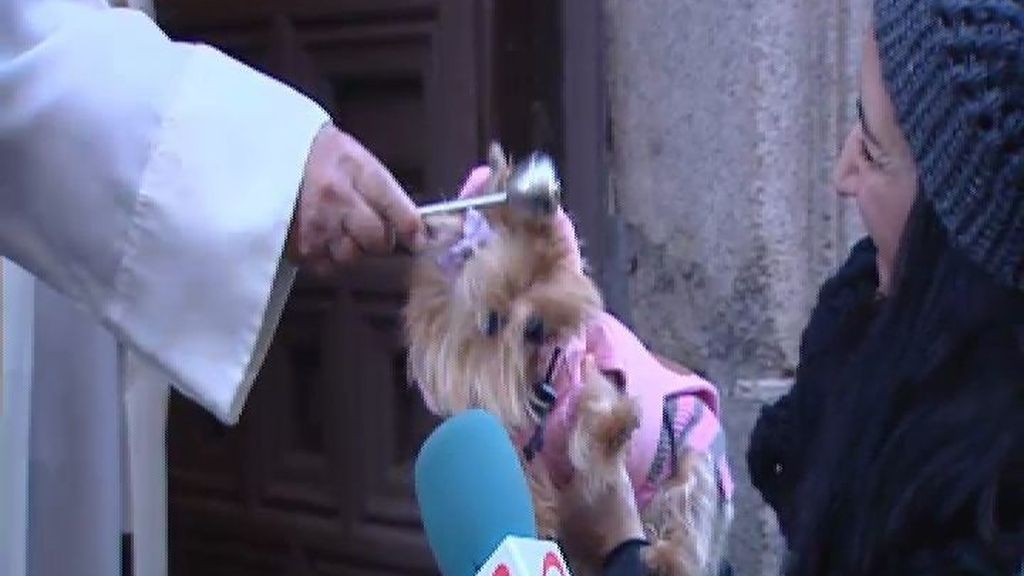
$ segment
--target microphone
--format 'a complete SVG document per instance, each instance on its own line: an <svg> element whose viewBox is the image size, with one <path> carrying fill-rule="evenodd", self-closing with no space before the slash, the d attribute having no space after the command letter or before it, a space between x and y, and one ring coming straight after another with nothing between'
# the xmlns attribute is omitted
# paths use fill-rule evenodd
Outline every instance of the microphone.
<svg viewBox="0 0 1024 576"><path fill-rule="evenodd" d="M570 576L563 557L555 543L537 538L533 505L526 478L508 434L495 417L483 410L474 409L465 411L446 420L429 436L420 450L415 463L415 492L428 542L443 576Z"/></svg>

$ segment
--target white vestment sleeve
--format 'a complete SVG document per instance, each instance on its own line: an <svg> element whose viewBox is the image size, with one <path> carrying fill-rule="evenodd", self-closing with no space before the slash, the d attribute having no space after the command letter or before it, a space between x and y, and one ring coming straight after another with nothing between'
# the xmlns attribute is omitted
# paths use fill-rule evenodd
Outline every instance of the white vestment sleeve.
<svg viewBox="0 0 1024 576"><path fill-rule="evenodd" d="M97 316L122 343L166 374L180 392L200 403L227 424L235 423L283 306L294 272L282 258L284 243L312 139L329 118L320 106L287 86L238 63L208 46L171 42L148 17L133 10L108 8L105 4L62 0L0 0L0 252Z"/></svg>

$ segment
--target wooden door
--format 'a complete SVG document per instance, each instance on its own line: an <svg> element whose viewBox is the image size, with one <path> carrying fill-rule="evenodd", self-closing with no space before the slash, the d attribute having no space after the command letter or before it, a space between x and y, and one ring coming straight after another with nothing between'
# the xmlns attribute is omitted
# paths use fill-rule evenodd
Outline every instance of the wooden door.
<svg viewBox="0 0 1024 576"><path fill-rule="evenodd" d="M421 529L411 486L411 466L420 443L436 424L406 381L399 318L408 259L396 256L361 263L328 282L300 276L238 426L227 429L181 396L172 398L169 437L170 563L172 575L274 575L433 574L436 570ZM356 136L381 158L419 203L453 194L470 167L482 160L488 140L498 138L515 154L542 147L561 159L563 142L560 3L547 0L166 0L156 2L157 18L173 38L206 42L296 87L325 105L338 125ZM602 204L599 195L581 199L569 193L573 204L584 207ZM590 219L581 227L595 229Z"/></svg>

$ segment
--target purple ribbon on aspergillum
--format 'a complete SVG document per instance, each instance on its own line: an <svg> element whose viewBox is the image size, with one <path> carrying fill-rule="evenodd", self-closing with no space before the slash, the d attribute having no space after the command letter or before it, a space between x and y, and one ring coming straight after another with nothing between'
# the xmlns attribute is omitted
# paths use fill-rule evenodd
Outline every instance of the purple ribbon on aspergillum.
<svg viewBox="0 0 1024 576"><path fill-rule="evenodd" d="M439 267L447 277L454 278L461 270L466 261L472 256L474 252L486 244L495 234L483 214L472 208L465 210L462 238L456 242L446 251L437 256L436 261Z"/></svg>

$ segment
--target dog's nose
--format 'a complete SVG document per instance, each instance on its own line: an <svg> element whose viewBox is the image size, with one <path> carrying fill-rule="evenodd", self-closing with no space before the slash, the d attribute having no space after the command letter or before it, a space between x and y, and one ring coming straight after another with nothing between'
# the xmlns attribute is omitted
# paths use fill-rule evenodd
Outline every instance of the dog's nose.
<svg viewBox="0 0 1024 576"><path fill-rule="evenodd" d="M539 345L543 344L545 337L545 329L543 321L540 317L534 316L529 318L524 328L524 337L526 341L532 344Z"/></svg>

